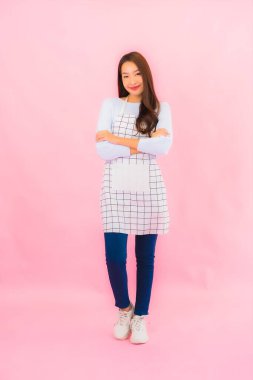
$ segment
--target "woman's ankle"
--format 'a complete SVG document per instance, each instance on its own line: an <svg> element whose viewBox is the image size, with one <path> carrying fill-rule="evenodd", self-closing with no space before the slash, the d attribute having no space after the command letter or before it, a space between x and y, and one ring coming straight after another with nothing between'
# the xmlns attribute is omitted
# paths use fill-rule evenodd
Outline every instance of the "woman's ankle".
<svg viewBox="0 0 253 380"><path fill-rule="evenodd" d="M126 308L120 308L121 310L126 311L130 311L132 308L131 302L130 305Z"/></svg>

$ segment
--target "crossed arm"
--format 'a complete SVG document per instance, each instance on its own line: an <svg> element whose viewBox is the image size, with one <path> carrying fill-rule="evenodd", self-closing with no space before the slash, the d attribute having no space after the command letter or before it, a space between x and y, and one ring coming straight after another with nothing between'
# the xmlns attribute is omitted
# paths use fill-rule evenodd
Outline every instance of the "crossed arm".
<svg viewBox="0 0 253 380"><path fill-rule="evenodd" d="M101 130L103 131L98 131L96 134L96 141L99 142L103 141L107 141L113 144L120 145L130 148L130 154L134 154L142 152L141 150L138 150L138 146L140 142L144 140L145 139L137 138L128 138L120 137L116 135L113 134L107 130ZM151 134L151 138L154 138L160 136L168 136L169 132L164 128L160 128L159 130Z"/></svg>
<svg viewBox="0 0 253 380"><path fill-rule="evenodd" d="M172 142L172 132L170 108L167 102L163 102L159 116L159 120L156 128L156 132L152 133L150 138L128 138L120 137L111 133L112 111L112 103L109 98L104 100L101 108L97 127L96 140L96 148L97 152L102 159L109 160L118 157L125 157L142 152L156 155L163 154L167 154Z"/></svg>

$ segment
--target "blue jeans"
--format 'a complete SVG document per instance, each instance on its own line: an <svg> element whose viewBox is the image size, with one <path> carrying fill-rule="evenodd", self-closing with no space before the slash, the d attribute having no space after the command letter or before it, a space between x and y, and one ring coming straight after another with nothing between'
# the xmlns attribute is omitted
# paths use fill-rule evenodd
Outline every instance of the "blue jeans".
<svg viewBox="0 0 253 380"><path fill-rule="evenodd" d="M115 232L104 232L105 245L106 263L110 282L115 300L115 306L122 308L126 308L129 306L130 302L128 291L128 281L126 268L127 254L127 242L128 234ZM147 234L145 235L135 235L135 252L137 267L137 279L136 298L134 314L139 315L147 315L149 314L148 310L150 301L154 269L155 248L157 239L157 234Z"/></svg>

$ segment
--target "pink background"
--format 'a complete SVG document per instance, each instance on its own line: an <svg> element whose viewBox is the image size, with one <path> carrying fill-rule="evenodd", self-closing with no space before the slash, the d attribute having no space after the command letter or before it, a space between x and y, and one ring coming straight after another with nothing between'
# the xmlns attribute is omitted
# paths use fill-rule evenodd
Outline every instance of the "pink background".
<svg viewBox="0 0 253 380"><path fill-rule="evenodd" d="M252 169L253 31L253 1L181 1L58 1L1 1L0 10L0 250L0 380L84 379L149 378L180 380L223 380L252 379L253 320L252 265ZM147 324L151 340L145 345L134 345L127 341L116 341L112 336L112 327L117 315L105 265L103 233L99 207L99 194L102 177L103 162L95 152L95 130L100 105L104 97L117 96L117 64L122 55L133 50L141 52L150 64L158 98L169 103L172 110L174 141L169 154L158 158L167 188L171 225L169 234L158 238L152 296ZM128 246L128 275L130 298L135 300L135 279L134 236L130 234Z"/></svg>

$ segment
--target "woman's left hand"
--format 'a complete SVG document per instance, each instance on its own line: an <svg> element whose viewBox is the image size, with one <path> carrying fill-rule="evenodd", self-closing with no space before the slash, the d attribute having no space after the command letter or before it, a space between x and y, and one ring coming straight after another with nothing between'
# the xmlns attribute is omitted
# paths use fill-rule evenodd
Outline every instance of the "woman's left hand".
<svg viewBox="0 0 253 380"><path fill-rule="evenodd" d="M170 134L167 129L163 128L159 128L159 129L155 131L157 132L151 132L151 137L155 138L153 137L165 136L165 137L169 135Z"/></svg>
<svg viewBox="0 0 253 380"><path fill-rule="evenodd" d="M118 136L117 136L113 134L107 130L101 130L96 133L96 140L97 142L102 141L108 141L114 144L117 144L118 140Z"/></svg>

